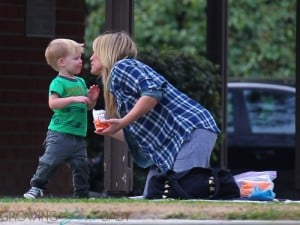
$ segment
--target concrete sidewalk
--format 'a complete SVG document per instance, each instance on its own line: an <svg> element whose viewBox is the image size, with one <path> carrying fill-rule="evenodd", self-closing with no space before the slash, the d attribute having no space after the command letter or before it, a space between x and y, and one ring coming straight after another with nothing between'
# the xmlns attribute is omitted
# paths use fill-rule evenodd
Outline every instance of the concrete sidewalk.
<svg viewBox="0 0 300 225"><path fill-rule="evenodd" d="M162 219L156 220L143 219L131 220L124 220L118 221L114 220L92 219L59 219L61 220L49 221L43 220L39 220L9 221L1 221L0 225L97 225L141 225L300 225L300 221L295 221L283 220L275 221L269 220L271 221L261 220L186 220L178 219L160 220Z"/></svg>

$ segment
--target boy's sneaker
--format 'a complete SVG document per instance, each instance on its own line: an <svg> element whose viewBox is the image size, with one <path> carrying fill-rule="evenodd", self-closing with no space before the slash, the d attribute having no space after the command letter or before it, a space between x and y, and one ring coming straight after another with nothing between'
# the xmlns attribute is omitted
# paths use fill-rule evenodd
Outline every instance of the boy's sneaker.
<svg viewBox="0 0 300 225"><path fill-rule="evenodd" d="M31 199L37 199L35 198L43 197L43 190L41 189L36 187L32 187L31 189L24 194L24 198Z"/></svg>

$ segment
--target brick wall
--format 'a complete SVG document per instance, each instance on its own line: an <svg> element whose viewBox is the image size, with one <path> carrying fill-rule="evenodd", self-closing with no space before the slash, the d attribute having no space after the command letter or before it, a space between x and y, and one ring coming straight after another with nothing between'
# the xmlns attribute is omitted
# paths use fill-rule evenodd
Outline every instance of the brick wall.
<svg viewBox="0 0 300 225"><path fill-rule="evenodd" d="M56 0L55 5L55 32L54 37L28 37L26 34L26 0L0 0L0 155L0 178L1 182L0 189L0 196L15 196L22 195L29 187L29 181L37 166L38 158L43 152L41 145L45 136L51 112L48 106L48 87L50 80L57 74L45 63L44 51L50 40L55 37L61 37L70 38L83 43L85 12L84 0ZM58 174L50 182L46 194L51 194L55 196L72 194L72 183L71 172L68 167L64 165L58 169Z"/></svg>

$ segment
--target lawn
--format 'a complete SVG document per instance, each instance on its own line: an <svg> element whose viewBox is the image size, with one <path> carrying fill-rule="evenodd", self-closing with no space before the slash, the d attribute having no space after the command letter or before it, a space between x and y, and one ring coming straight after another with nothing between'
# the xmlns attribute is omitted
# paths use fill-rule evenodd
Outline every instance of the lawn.
<svg viewBox="0 0 300 225"><path fill-rule="evenodd" d="M182 200L150 200L119 198L100 198L84 200L67 198L48 198L33 200L29 200L18 198L2 198L0 201L0 215L2 220L8 219L25 218L31 219L36 218L43 218L52 219L64 218L77 219L81 218L88 219L112 219L116 220L139 219L184 219L217 220L300 220L300 202L258 202L214 201L196 200L192 201Z"/></svg>

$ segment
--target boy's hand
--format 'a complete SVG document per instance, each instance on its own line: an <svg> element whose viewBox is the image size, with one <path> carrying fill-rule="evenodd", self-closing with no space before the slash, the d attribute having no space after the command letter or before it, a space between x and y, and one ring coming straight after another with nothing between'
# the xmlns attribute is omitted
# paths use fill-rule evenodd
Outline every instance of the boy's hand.
<svg viewBox="0 0 300 225"><path fill-rule="evenodd" d="M88 95L89 99L93 102L96 102L98 98L100 91L100 89L98 85L91 85L88 91Z"/></svg>
<svg viewBox="0 0 300 225"><path fill-rule="evenodd" d="M91 85L88 91L88 99L89 97L88 108L89 110L93 108L96 104L100 91L100 89L98 85Z"/></svg>

